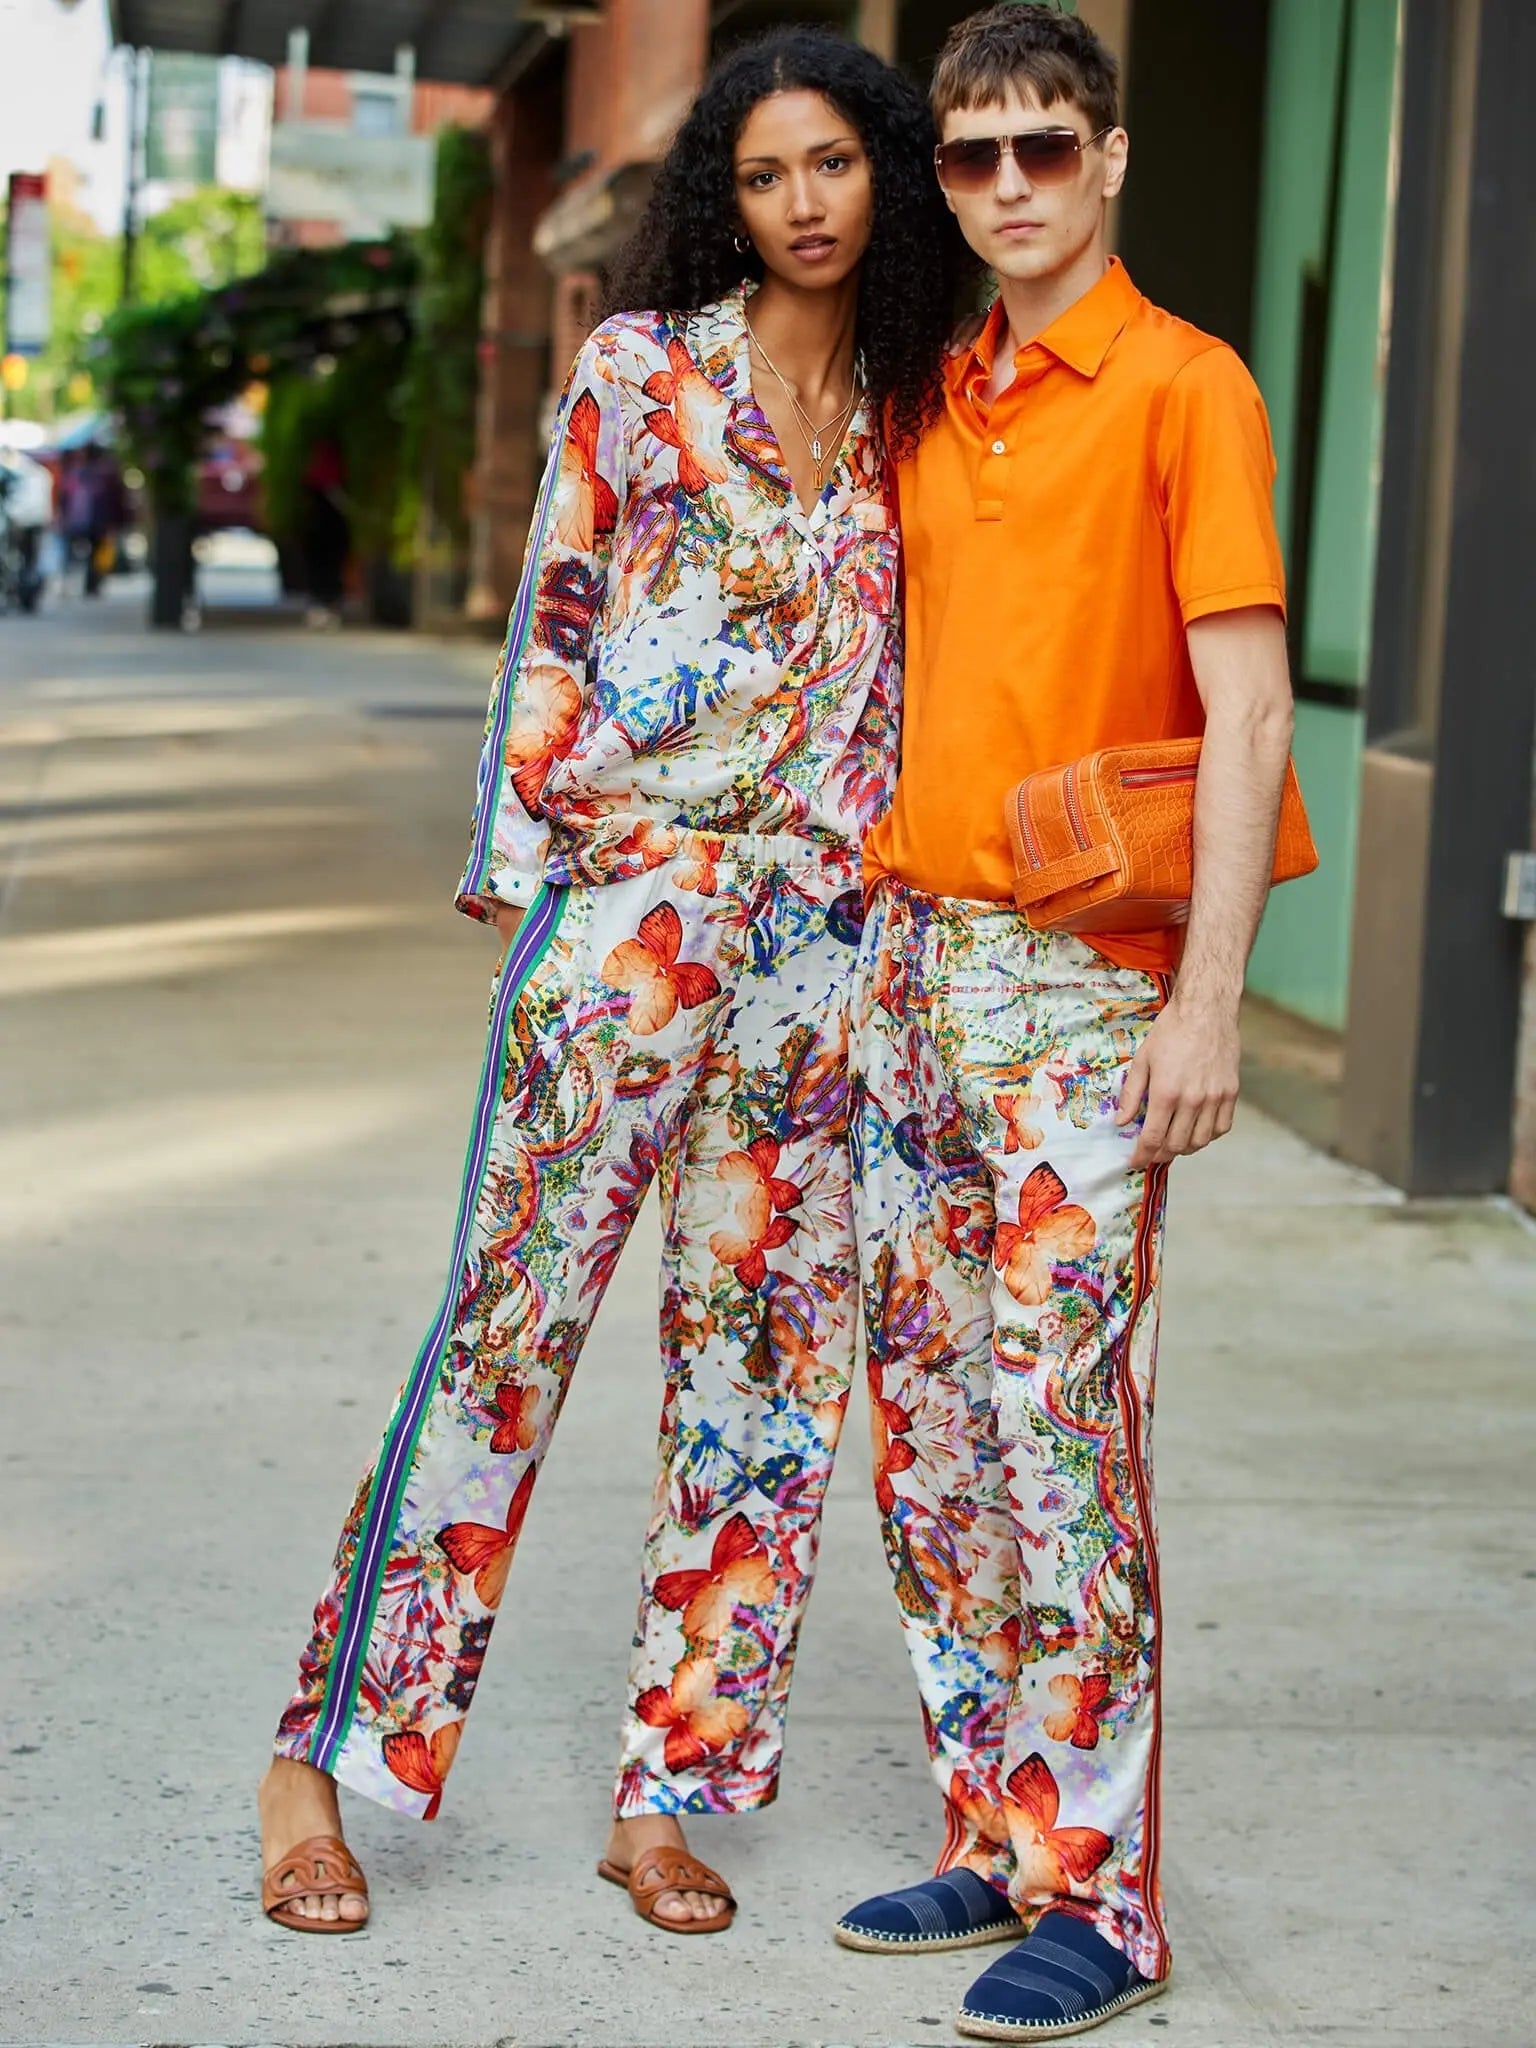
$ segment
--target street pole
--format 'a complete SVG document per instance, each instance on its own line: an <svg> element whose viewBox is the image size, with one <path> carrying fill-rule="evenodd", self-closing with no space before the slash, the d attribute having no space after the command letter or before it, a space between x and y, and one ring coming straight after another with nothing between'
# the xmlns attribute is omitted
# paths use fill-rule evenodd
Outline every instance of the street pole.
<svg viewBox="0 0 1536 2048"><path fill-rule="evenodd" d="M126 177L122 239L121 303L127 304L133 300L135 283L135 261L138 229L137 212L141 166L140 143L143 54L135 47L129 47L129 58Z"/></svg>

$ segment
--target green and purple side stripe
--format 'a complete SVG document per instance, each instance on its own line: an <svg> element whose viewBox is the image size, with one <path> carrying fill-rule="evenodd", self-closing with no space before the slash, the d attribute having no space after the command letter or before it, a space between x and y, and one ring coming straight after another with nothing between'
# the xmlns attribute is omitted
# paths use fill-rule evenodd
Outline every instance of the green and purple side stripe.
<svg viewBox="0 0 1536 2048"><path fill-rule="evenodd" d="M560 409L530 532L519 588L509 620L507 637L498 671L491 715L481 752L477 782L476 812L470 854L458 895L484 895L489 875L489 865L505 767L505 746L514 692L512 686L531 631L543 551L558 477L570 406L569 391Z"/></svg>
<svg viewBox="0 0 1536 2048"><path fill-rule="evenodd" d="M464 1169L449 1272L441 1304L419 1351L380 1452L353 1561L320 1713L309 1745L308 1762L331 1774L353 1721L359 1685L387 1563L415 1453L454 1320L480 1188L483 1180L506 1069L507 1028L510 1012L553 941L569 894L565 889L544 885L525 915L502 968L496 992Z"/></svg>

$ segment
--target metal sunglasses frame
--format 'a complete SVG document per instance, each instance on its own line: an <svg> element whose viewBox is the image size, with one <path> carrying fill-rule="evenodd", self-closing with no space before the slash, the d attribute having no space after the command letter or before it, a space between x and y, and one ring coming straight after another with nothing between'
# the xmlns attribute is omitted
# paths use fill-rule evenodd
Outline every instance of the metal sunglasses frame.
<svg viewBox="0 0 1536 2048"><path fill-rule="evenodd" d="M969 148L977 144L990 144L995 154L990 176L994 181L1002 167L1005 154L1012 156L1023 176L1031 182L1048 184L1067 181L1032 177L1030 170L1020 153L1019 145L1041 137L1056 139L1070 138L1074 146L1074 155L1080 160L1085 151L1115 131L1116 124L1110 123L1085 140L1077 136L1075 130L1062 126L1036 128L1004 135L956 138L954 143L941 143L935 146L934 157L935 171L941 186L945 185L944 152L959 143Z"/></svg>

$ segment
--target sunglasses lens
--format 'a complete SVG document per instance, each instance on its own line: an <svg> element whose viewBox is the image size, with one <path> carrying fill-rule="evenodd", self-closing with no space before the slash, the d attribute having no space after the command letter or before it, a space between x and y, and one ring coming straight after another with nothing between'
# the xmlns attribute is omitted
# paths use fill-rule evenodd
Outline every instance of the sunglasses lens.
<svg viewBox="0 0 1536 2048"><path fill-rule="evenodd" d="M940 180L947 189L963 192L978 192L987 188L995 178L1000 161L1000 146L997 138L979 138L947 142L937 151Z"/></svg>
<svg viewBox="0 0 1536 2048"><path fill-rule="evenodd" d="M940 181L948 190L975 194L989 188L998 174L1004 150L1010 147L1025 178L1032 184L1049 185L1067 183L1075 174L1081 153L1078 138L1070 129L1042 129L1008 137L987 137L946 142L936 151Z"/></svg>
<svg viewBox="0 0 1536 2048"><path fill-rule="evenodd" d="M1048 130L1024 134L1014 139L1016 156L1024 175L1032 183L1057 184L1069 181L1077 168L1079 149L1077 137L1069 130Z"/></svg>

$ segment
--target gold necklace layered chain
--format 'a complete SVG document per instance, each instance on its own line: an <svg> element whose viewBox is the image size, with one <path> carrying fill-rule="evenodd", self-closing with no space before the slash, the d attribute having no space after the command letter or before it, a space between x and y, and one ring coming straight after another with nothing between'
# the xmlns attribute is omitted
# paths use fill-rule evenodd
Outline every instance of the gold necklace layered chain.
<svg viewBox="0 0 1536 2048"><path fill-rule="evenodd" d="M818 488L822 487L828 446L826 437L836 431L836 438L830 444L831 453L839 451L862 393L861 379L855 372L849 398L829 420L818 427L799 402L788 380L773 361L744 311L743 315L750 340L770 372L779 383L789 401L811 454Z"/></svg>

